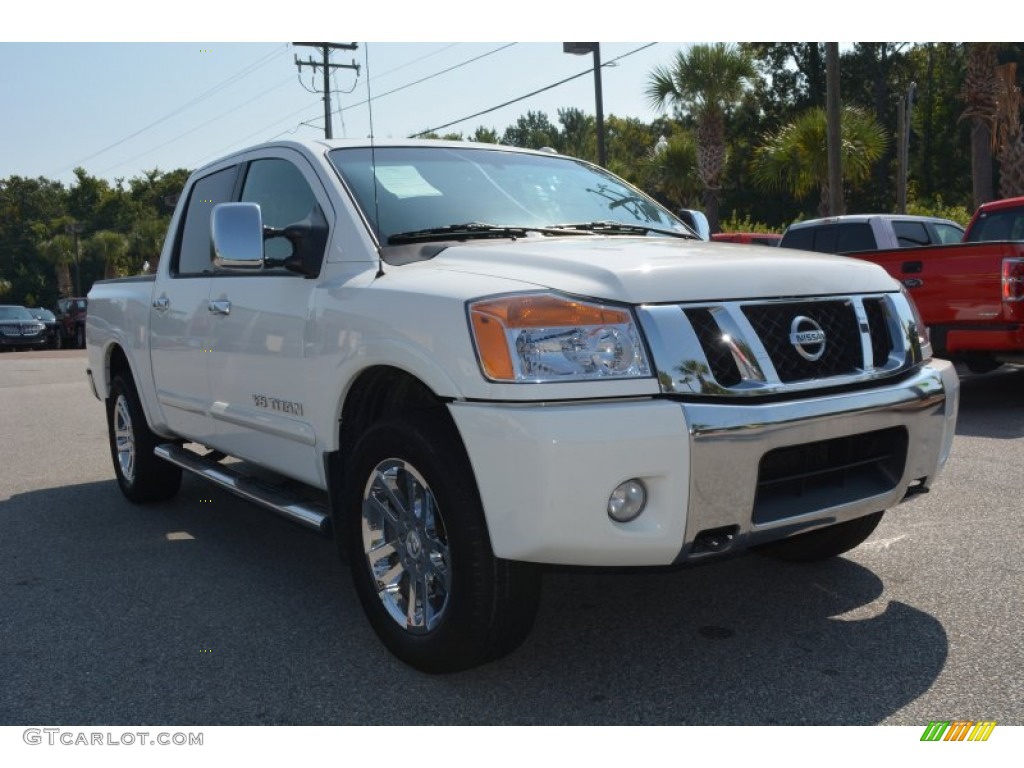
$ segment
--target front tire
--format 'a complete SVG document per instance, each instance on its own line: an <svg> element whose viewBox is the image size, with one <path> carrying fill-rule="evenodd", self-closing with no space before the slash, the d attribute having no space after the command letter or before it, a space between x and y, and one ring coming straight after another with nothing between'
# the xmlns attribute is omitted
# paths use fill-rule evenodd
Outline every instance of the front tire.
<svg viewBox="0 0 1024 768"><path fill-rule="evenodd" d="M755 551L770 558L789 562L813 562L829 559L840 555L860 545L871 535L881 520L884 512L880 511L852 520L755 547Z"/></svg>
<svg viewBox="0 0 1024 768"><path fill-rule="evenodd" d="M404 662L427 673L455 672L491 661L516 649L532 628L540 591L540 569L537 565L503 560L493 555L477 487L463 446L450 422L441 415L420 412L372 425L356 442L343 486L343 529L356 590L372 627L389 650Z"/></svg>
<svg viewBox="0 0 1024 768"><path fill-rule="evenodd" d="M112 382L107 402L108 434L116 478L123 494L132 502L143 503L165 500L174 496L180 487L182 472L180 468L157 457L154 453L155 446L167 440L161 439L149 429L135 386L130 377L116 375Z"/></svg>

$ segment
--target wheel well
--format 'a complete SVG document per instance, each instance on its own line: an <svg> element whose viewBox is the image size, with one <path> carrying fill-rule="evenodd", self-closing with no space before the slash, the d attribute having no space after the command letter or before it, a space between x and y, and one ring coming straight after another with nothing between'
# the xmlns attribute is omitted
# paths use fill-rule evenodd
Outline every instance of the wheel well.
<svg viewBox="0 0 1024 768"><path fill-rule="evenodd" d="M375 422L401 412L414 411L435 411L455 428L450 415L444 406L445 400L439 397L426 385L408 372L388 366L377 366L361 372L350 388L342 408L338 450L325 455L325 467L332 518L332 527L335 532L342 530L339 520L342 504L340 479L344 476L344 467L359 436ZM342 561L347 562L347 553L343 545L343 537L336 536Z"/></svg>
<svg viewBox="0 0 1024 768"><path fill-rule="evenodd" d="M437 410L447 415L443 400L421 381L411 374L396 368L385 366L379 366L363 371L353 384L346 398L341 415L339 448L344 456L361 433L374 423L397 413L410 410Z"/></svg>
<svg viewBox="0 0 1024 768"><path fill-rule="evenodd" d="M108 392L112 381L118 374L124 374L130 379L132 375L129 362L126 355L121 347L114 344L108 354L107 369L108 374L106 383Z"/></svg>

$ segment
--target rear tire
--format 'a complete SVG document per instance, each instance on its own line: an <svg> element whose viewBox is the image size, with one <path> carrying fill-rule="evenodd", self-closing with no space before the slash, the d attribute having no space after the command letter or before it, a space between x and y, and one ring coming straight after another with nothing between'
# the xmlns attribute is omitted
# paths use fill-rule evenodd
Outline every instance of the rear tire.
<svg viewBox="0 0 1024 768"><path fill-rule="evenodd" d="M881 520L884 513L880 511L863 517L760 546L754 548L758 553L771 558L791 562L813 562L832 558L842 554L860 545L871 535Z"/></svg>
<svg viewBox="0 0 1024 768"><path fill-rule="evenodd" d="M78 325L76 328L76 347L80 349L84 349L86 345L85 334L85 329L83 325Z"/></svg>
<svg viewBox="0 0 1024 768"><path fill-rule="evenodd" d="M463 446L451 423L441 415L419 411L373 425L357 440L342 488L343 518L339 534L345 536L354 584L371 625L387 648L403 662L428 673L444 673L466 669L498 658L516 649L532 628L540 593L541 575L538 565L504 560L494 556L476 484Z"/></svg>
<svg viewBox="0 0 1024 768"><path fill-rule="evenodd" d="M120 374L113 379L107 401L108 436L116 478L123 494L132 502L145 503L168 499L177 494L181 482L182 469L157 457L154 453L155 447L166 440L155 435L149 428L134 383L130 377Z"/></svg>

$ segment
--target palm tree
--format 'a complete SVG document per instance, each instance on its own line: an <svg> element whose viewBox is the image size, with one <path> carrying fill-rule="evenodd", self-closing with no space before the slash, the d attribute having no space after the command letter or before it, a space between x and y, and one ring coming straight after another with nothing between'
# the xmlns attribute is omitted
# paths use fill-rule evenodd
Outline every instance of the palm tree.
<svg viewBox="0 0 1024 768"><path fill-rule="evenodd" d="M103 230L95 233L85 241L85 251L88 256L98 262L102 262L104 266L103 275L105 279L120 277L126 266L124 262L128 249L128 240L124 235L111 231Z"/></svg>
<svg viewBox="0 0 1024 768"><path fill-rule="evenodd" d="M992 162L991 149L992 127L997 118L997 83L994 69L997 65L996 44L991 42L973 42L967 44L967 66L961 98L966 102L966 108L959 119L971 119L971 148L973 199L975 207L993 199Z"/></svg>
<svg viewBox="0 0 1024 768"><path fill-rule="evenodd" d="M690 114L696 122L697 154L697 173L705 191L705 211L713 233L719 230L719 195L726 158L725 119L727 111L739 101L756 75L754 64L747 54L731 43L695 44L687 52L679 51L671 66L659 66L651 73L646 92L649 101L654 108L660 109L670 105L679 111Z"/></svg>
<svg viewBox="0 0 1024 768"><path fill-rule="evenodd" d="M824 108L816 107L805 111L778 131L763 138L761 146L756 149L752 170L754 182L767 191L786 190L798 198L817 190L820 196L819 214L827 217L829 209L828 159L826 142L827 118ZM841 150L844 179L854 186L870 178L872 165L884 152L889 142L884 130L866 111L848 105L843 110L841 125Z"/></svg>
<svg viewBox="0 0 1024 768"><path fill-rule="evenodd" d="M70 273L70 265L73 261L75 255L74 242L71 236L64 234L59 234L42 243L39 249L39 253L45 261L53 266L57 283L58 293L60 297L74 296L74 289Z"/></svg>
<svg viewBox="0 0 1024 768"><path fill-rule="evenodd" d="M1000 196L1005 198L1024 195L1024 134L1022 130L1021 111L1024 100L1016 83L1017 63L1012 62L996 67L997 80L999 87L997 93L998 110L993 139L1000 168L1000 179L999 186Z"/></svg>
<svg viewBox="0 0 1024 768"><path fill-rule="evenodd" d="M696 142L688 131L675 132L669 139L659 140L644 162L644 187L655 193L662 202L668 202L674 209L691 207L700 190L696 171L697 163L697 154Z"/></svg>

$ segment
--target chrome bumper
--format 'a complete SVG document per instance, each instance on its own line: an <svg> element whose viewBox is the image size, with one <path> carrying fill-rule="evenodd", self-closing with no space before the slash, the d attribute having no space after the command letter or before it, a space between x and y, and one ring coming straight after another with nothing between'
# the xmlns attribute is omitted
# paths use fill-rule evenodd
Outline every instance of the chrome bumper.
<svg viewBox="0 0 1024 768"><path fill-rule="evenodd" d="M934 360L907 379L890 386L832 396L770 404L729 405L685 403L681 405L690 431L691 459L689 502L684 542L676 562L694 561L851 519L892 507L913 492L926 490L948 458L955 429L959 398L959 381L951 362ZM773 514L758 523L755 509L760 468L764 455L776 449L809 444L816 445L883 430L906 431L906 450L902 473L880 492L857 498L857 488L848 490L849 499L835 504L833 500L794 502L797 511L794 515Z"/></svg>

